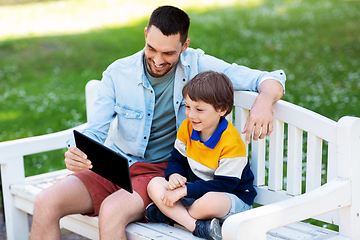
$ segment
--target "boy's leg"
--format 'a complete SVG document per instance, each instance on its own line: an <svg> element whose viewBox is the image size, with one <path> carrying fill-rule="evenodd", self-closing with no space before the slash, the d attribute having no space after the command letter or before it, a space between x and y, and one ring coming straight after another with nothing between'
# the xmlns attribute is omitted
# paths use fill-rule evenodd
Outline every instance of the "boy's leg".
<svg viewBox="0 0 360 240"><path fill-rule="evenodd" d="M30 239L38 240L45 239L61 239L59 223L60 218L69 214L82 213L89 213L93 211L93 204L91 196L82 182L77 177L69 176L51 187L41 192L37 197L35 203L30 236Z"/></svg>
<svg viewBox="0 0 360 240"><path fill-rule="evenodd" d="M167 181L163 178L158 177L153 179L152 179L148 186L148 193L150 197L153 201L164 214L175 221L176 222L180 224L192 232L195 228L195 225L196 219L192 218L189 214L186 208L178 201L175 205L174 207L169 207L163 204L160 198L167 190Z"/></svg>
<svg viewBox="0 0 360 240"><path fill-rule="evenodd" d="M231 208L231 201L229 197L226 193L218 192L208 192L200 198L195 201L189 208L188 211L190 215L191 216L195 219L204 219L221 218L227 215L229 212Z"/></svg>
<svg viewBox="0 0 360 240"><path fill-rule="evenodd" d="M204 238L214 240L218 240L222 239L221 234L221 227L218 218L222 218L226 216L230 211L232 206L232 202L230 198L226 193L216 192L208 192L200 198L195 201L188 209L189 213L194 219L200 219L196 221L196 227L193 233L193 235Z"/></svg>

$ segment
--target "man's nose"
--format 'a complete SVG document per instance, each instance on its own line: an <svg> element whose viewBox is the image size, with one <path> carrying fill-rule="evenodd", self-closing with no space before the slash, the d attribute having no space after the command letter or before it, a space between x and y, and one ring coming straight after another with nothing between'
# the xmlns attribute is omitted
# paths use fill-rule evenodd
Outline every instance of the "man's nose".
<svg viewBox="0 0 360 240"><path fill-rule="evenodd" d="M164 59L162 58L161 54L156 54L154 58L154 63L159 66L163 64L164 63Z"/></svg>

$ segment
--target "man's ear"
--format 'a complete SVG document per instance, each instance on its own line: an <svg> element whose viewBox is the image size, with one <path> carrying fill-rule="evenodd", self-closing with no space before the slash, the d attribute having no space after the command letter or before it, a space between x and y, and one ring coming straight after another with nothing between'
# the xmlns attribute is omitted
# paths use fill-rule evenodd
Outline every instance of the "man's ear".
<svg viewBox="0 0 360 240"><path fill-rule="evenodd" d="M181 53L186 51L186 50L189 46L190 42L190 38L187 38L183 45L182 44L182 48Z"/></svg>
<svg viewBox="0 0 360 240"><path fill-rule="evenodd" d="M147 27L146 26L144 30L145 40L147 37Z"/></svg>

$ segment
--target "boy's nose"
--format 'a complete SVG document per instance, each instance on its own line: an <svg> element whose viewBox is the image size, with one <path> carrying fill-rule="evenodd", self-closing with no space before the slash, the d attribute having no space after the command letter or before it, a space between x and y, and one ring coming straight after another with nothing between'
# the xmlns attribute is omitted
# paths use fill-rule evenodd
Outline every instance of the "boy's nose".
<svg viewBox="0 0 360 240"><path fill-rule="evenodd" d="M193 111L191 110L189 110L187 116L189 116L187 117L191 119L195 118L195 115Z"/></svg>

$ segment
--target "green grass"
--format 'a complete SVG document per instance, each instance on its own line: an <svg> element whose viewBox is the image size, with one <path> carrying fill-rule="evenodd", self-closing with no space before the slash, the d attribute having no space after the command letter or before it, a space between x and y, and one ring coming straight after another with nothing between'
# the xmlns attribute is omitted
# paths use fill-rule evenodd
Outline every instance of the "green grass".
<svg viewBox="0 0 360 240"><path fill-rule="evenodd" d="M185 8L191 17L190 37L191 41L190 47L203 49L207 53L229 62L234 62L253 68L270 71L282 68L287 73L286 93L283 99L319 113L336 121L344 115L360 116L360 101L359 97L360 79L360 1L324 0L315 1L311 0L259 0L257 1L242 1L230 6L200 8L196 6ZM48 36L34 33L27 37L0 36L0 141L4 141L55 132L86 122L84 90L86 82L92 79L101 79L101 74L110 63L119 58L133 54L144 47L143 31L148 22L143 18L137 18L136 22L124 25L116 24L79 33L71 31L67 33L51 32ZM63 157L64 150L25 157L26 175L31 175L57 169L64 168ZM81 13L82 5L67 1L43 2L43 6L51 15L56 13L52 4L63 4L71 8L71 14ZM27 5L23 5L21 14L25 14ZM99 7L96 1L89 0L95 7ZM32 12L35 5L28 4ZM60 9L65 14L67 9Z"/></svg>

